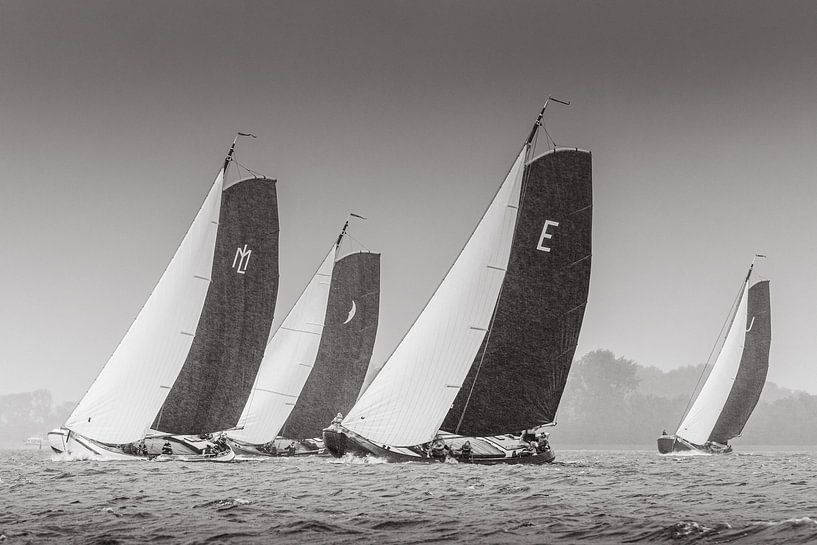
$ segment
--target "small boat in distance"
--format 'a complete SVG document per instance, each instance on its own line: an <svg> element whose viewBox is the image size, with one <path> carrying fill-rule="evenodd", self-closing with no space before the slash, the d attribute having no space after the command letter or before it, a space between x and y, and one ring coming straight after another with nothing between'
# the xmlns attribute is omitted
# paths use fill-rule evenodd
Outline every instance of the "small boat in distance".
<svg viewBox="0 0 817 545"><path fill-rule="evenodd" d="M334 455L378 456L393 462L413 461L430 462L454 458L461 462L484 464L539 464L555 459L543 428L553 423L575 352L588 296L591 265L592 169L590 152L554 147L534 158L535 140L547 106L546 102L501 186L471 236L422 312L348 415L322 431L326 448Z"/></svg>
<svg viewBox="0 0 817 545"><path fill-rule="evenodd" d="M378 326L380 290L380 254L361 250L342 256L341 246L349 235L347 220L334 244L304 291L268 343L256 381L237 428L226 432L233 450L241 456L286 456L318 454L323 452L322 429L338 412L346 413L356 401L369 367Z"/></svg>
<svg viewBox="0 0 817 545"><path fill-rule="evenodd" d="M225 440L211 441L207 434L235 426L256 375L272 323L278 287L278 218L276 181L255 175L230 183L225 180L239 136L252 136L238 133L201 208L160 280L113 354L61 429L51 431L47 436L53 451L74 457L107 460L134 460L150 458L192 461L228 461L235 457Z"/></svg>
<svg viewBox="0 0 817 545"><path fill-rule="evenodd" d="M760 281L750 286L750 279L754 265L754 260L746 276L737 299L730 313L729 327L717 358L708 377L694 403L685 416L674 435L662 435L657 440L658 451L663 454L685 451L697 451L712 454L728 453L733 450L727 441L739 436L757 404L767 376L771 338L771 322L769 280Z"/></svg>

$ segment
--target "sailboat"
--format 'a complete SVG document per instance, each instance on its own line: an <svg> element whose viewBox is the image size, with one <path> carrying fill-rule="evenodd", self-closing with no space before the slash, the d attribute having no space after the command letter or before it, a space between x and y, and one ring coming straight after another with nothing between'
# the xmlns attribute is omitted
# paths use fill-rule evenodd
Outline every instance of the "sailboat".
<svg viewBox="0 0 817 545"><path fill-rule="evenodd" d="M684 451L698 451L713 454L727 453L733 451L728 441L740 435L759 399L767 376L771 338L770 292L768 279L749 285L754 265L753 261L745 278L734 306L730 311L728 331L714 365L694 403L685 416L674 435L662 435L657 440L658 449L661 454Z"/></svg>
<svg viewBox="0 0 817 545"><path fill-rule="evenodd" d="M253 135L238 133L203 204L161 278L113 354L61 429L50 432L48 437L52 450L74 456L108 460L129 460L159 457L166 459L228 461L235 456L223 440L214 444L205 434L235 427L256 375L272 323L278 287L278 216L276 181L257 175L229 183L225 179L239 137Z"/></svg>
<svg viewBox="0 0 817 545"><path fill-rule="evenodd" d="M535 139L549 101L566 103L550 97L542 108L532 129L495 196L471 236L422 312L347 416L323 430L324 445L334 455L373 455L394 462L457 459L461 462L526 464L551 462L555 457L544 431L554 420L576 348L588 294L591 264L592 177L591 153L574 148L553 148L535 157Z"/></svg>
<svg viewBox="0 0 817 545"><path fill-rule="evenodd" d="M300 297L268 343L261 367L237 428L227 433L231 447L237 454L245 456L269 456L319 454L324 450L320 430L339 412L346 413L356 401L369 366L378 325L380 281L380 254L361 250L341 257L341 247L350 224L347 220L333 245Z"/></svg>

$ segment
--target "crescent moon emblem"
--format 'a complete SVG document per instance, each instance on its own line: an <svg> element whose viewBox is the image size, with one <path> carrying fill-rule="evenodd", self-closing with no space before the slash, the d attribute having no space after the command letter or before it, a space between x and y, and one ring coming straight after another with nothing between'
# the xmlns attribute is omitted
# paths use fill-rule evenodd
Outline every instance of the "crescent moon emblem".
<svg viewBox="0 0 817 545"><path fill-rule="evenodd" d="M352 302L352 306L348 314L348 315L347 319L342 324L346 324L350 322L354 317L356 313L356 305L354 299Z"/></svg>

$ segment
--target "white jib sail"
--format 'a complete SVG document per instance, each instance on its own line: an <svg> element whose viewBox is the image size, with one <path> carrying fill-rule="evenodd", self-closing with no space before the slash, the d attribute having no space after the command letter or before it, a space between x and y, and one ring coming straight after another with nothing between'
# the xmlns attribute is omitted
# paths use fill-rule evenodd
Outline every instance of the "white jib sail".
<svg viewBox="0 0 817 545"><path fill-rule="evenodd" d="M489 326L507 268L516 220L521 177L524 170L525 147L520 153L496 195L462 251L426 306L377 376L343 421L344 426L372 441L395 446L410 446L428 441L434 437L469 371Z"/></svg>
<svg viewBox="0 0 817 545"><path fill-rule="evenodd" d="M247 443L261 444L274 439L288 418L310 374L316 358L323 330L336 251L334 245L299 298L268 343L251 393L238 424L238 429L227 432L230 438Z"/></svg>
<svg viewBox="0 0 817 545"><path fill-rule="evenodd" d="M745 339L749 283L746 281L739 305L726 338L716 361L708 378L691 408L677 430L676 435L696 445L702 445L707 442L730 393L739 368L742 357Z"/></svg>
<svg viewBox="0 0 817 545"><path fill-rule="evenodd" d="M69 417L65 426L71 431L107 444L123 444L144 438L185 362L194 337L210 282L222 195L223 175L222 170L217 177L201 208L161 278L122 340L88 391Z"/></svg>

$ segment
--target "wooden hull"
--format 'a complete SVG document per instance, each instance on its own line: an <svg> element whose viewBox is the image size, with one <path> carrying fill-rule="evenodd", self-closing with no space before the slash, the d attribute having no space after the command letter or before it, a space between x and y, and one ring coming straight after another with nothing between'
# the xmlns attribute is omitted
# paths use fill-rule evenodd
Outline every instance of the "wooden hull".
<svg viewBox="0 0 817 545"><path fill-rule="evenodd" d="M245 443L229 439L228 442L231 448L238 456L247 457L281 457L304 456L311 456L322 455L326 453L321 442L317 442L312 440L304 441L295 441L281 438L277 438L273 442L275 448L271 449L269 444L255 444ZM294 451L286 448L294 441L295 447Z"/></svg>
<svg viewBox="0 0 817 545"><path fill-rule="evenodd" d="M422 446L404 447L395 447L387 445L379 445L341 426L334 426L323 430L323 438L327 451L337 458L349 455L360 457L372 456L396 463L405 462L423 462L428 463L445 462L452 459L460 463L488 465L505 464L539 464L550 463L555 459L555 455L549 447L537 453L513 447L520 446L517 439L512 436L468 437L442 433L440 435L446 443L452 446L452 450L441 456L430 455ZM468 440L473 448L471 455L464 455L460 452L461 446Z"/></svg>
<svg viewBox="0 0 817 545"><path fill-rule="evenodd" d="M101 461L142 461L147 460L197 462L201 461L218 462L225 462L232 461L235 455L230 449L212 453L203 453L203 447L212 443L195 438L179 437L166 437L148 438L144 440L146 452L138 455L129 445L108 445L69 431L65 427L48 433L49 445L56 454L64 454L79 459L87 459ZM174 454L162 454L162 448L165 442L169 442Z"/></svg>
<svg viewBox="0 0 817 545"><path fill-rule="evenodd" d="M732 447L728 445L724 446L719 446L711 444L701 445L696 445L687 441L682 438L672 435L662 435L657 440L657 446L660 454L666 454L682 452L698 452L708 454L727 454L732 452Z"/></svg>

